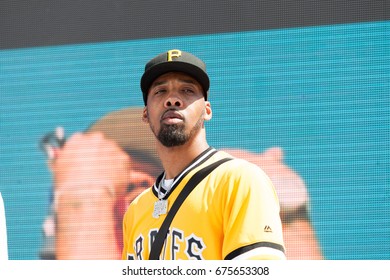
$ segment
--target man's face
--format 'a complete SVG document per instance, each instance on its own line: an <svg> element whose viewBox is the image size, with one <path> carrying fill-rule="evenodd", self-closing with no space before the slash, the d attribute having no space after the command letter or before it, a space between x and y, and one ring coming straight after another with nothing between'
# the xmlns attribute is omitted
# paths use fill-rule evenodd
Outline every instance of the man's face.
<svg viewBox="0 0 390 280"><path fill-rule="evenodd" d="M132 158L132 168L130 172L129 180L125 194L126 200L126 204L125 202L126 207L142 192L153 185L157 176L158 176L161 171L161 167L156 165L152 163L141 162L134 158Z"/></svg>
<svg viewBox="0 0 390 280"><path fill-rule="evenodd" d="M205 101L202 87L196 80L187 74L175 72L171 72L163 75L155 80L149 90L147 104L147 119L153 132L162 145L169 147L179 146L186 143L203 128L204 121L211 118L211 110L209 102Z"/></svg>

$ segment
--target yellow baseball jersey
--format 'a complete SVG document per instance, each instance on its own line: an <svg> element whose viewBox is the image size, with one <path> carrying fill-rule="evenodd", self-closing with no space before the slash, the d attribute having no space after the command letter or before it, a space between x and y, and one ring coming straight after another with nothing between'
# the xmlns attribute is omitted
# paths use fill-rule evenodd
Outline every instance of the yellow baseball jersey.
<svg viewBox="0 0 390 280"><path fill-rule="evenodd" d="M241 159L233 159L220 165L200 182L188 196L179 209L171 224L159 259L170 260L212 260L235 259L285 259L281 220L279 214L279 202L273 186L267 175L257 166ZM123 259L147 260L155 237L167 214L163 214L157 217L153 213L155 204L158 200L159 186L163 175L159 175L154 186L146 190L131 203L125 214L123 222L124 237ZM232 156L224 152L209 148L200 155L179 175L175 178L171 190L163 197L167 202L168 210L190 178L200 169L223 158Z"/></svg>

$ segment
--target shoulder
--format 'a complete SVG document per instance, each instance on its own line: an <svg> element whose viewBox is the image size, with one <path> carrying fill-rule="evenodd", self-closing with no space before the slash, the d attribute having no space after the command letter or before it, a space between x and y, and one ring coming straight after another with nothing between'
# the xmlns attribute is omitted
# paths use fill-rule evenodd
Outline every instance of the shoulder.
<svg viewBox="0 0 390 280"><path fill-rule="evenodd" d="M238 190L249 195L266 197L270 198L271 197L277 201L278 201L276 190L270 178L262 168L255 164L244 159L235 157L224 151L219 151L215 156L222 158L228 157L233 160L223 163L221 167L217 169L215 176L219 178L221 183L226 187Z"/></svg>
<svg viewBox="0 0 390 280"><path fill-rule="evenodd" d="M144 206L148 204L150 200L153 200L153 196L152 187L149 187L140 193L135 199L131 201L125 213L125 217L127 217L131 214L130 213L134 214L135 213L135 209L143 209Z"/></svg>
<svg viewBox="0 0 390 280"><path fill-rule="evenodd" d="M131 202L129 206L129 207L133 207L136 205L142 205L146 203L149 203L150 200L154 200L155 197L153 193L153 186L150 187L144 190L135 198Z"/></svg>

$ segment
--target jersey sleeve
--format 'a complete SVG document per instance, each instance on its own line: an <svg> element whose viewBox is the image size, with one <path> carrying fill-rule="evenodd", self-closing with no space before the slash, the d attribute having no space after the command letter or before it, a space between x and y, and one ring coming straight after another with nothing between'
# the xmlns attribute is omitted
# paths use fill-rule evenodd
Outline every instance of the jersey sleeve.
<svg viewBox="0 0 390 280"><path fill-rule="evenodd" d="M223 212L224 236L223 253L224 259L285 259L282 226L279 213L280 209L277 195L270 179L258 166L241 160L234 160L234 164L230 165L230 169L225 176L225 183L222 192L223 200L223 204L221 208Z"/></svg>

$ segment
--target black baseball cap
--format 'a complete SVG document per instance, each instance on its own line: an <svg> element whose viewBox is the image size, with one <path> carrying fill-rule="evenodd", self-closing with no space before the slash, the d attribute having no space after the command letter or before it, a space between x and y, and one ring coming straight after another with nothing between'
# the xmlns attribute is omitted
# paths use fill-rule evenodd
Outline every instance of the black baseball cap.
<svg viewBox="0 0 390 280"><path fill-rule="evenodd" d="M143 98L145 106L147 102L147 97L149 89L155 79L164 74L170 72L182 72L187 74L191 76L197 80L203 88L206 101L207 97L210 83L208 75L206 71L206 66L204 62L200 59L192 54L181 50L174 49L160 54L154 58L149 61L145 66L145 70L143 75L141 79L141 89L143 93Z"/></svg>

